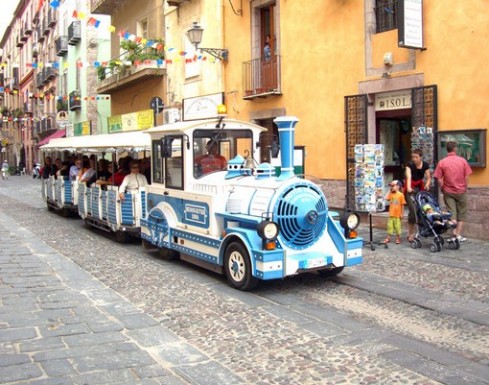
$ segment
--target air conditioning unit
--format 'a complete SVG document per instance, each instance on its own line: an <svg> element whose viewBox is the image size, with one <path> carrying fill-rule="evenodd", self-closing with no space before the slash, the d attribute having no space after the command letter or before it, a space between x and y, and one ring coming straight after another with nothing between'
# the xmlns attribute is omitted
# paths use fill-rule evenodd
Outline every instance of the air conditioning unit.
<svg viewBox="0 0 489 385"><path fill-rule="evenodd" d="M177 122L181 120L180 115L180 109L176 108L168 108L163 111L164 115L164 124L169 124Z"/></svg>

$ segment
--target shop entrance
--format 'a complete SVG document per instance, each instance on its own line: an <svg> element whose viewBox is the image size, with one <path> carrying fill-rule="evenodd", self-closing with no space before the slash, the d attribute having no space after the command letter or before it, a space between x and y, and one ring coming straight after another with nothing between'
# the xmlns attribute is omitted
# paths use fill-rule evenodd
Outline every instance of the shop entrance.
<svg viewBox="0 0 489 385"><path fill-rule="evenodd" d="M406 110L384 111L376 113L376 143L380 143L384 145L384 168L385 186L390 181L396 179L403 180L404 178L406 164L410 161L411 155L411 126L412 128L411 109Z"/></svg>

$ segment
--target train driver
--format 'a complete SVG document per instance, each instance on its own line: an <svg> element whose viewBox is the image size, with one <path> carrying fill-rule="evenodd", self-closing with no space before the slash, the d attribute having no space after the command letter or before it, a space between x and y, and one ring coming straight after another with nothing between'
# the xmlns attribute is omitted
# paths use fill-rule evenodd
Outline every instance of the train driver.
<svg viewBox="0 0 489 385"><path fill-rule="evenodd" d="M227 168L227 162L226 158L219 154L218 147L218 143L213 140L209 140L206 145L207 153L204 155L200 156L195 159L195 164L197 168L197 175L204 175L211 172L215 171L224 170Z"/></svg>

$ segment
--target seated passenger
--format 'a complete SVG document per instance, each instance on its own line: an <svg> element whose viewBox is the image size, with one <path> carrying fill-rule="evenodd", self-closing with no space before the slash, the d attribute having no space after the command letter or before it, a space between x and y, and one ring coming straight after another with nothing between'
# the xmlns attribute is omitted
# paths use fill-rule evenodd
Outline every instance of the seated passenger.
<svg viewBox="0 0 489 385"><path fill-rule="evenodd" d="M227 166L227 162L226 158L219 154L218 149L218 143L213 140L209 140L206 146L207 154L200 156L196 158L194 163L196 167L196 172L197 176L201 176L214 171L226 170Z"/></svg>
<svg viewBox="0 0 489 385"><path fill-rule="evenodd" d="M435 226L444 227L454 227L455 223L450 220L450 214L446 212L439 212L434 209L429 203L423 205L422 209L430 223Z"/></svg>
<svg viewBox="0 0 489 385"><path fill-rule="evenodd" d="M92 154L89 159L88 166L90 167L86 168L87 165L84 160L83 167L83 168L80 172L81 176L79 177L79 181L87 184L87 187L90 187L91 183L91 179L96 172L96 157Z"/></svg>
<svg viewBox="0 0 489 385"><path fill-rule="evenodd" d="M145 187L148 183L146 178L143 174L139 173L140 169L138 161L132 161L130 165L130 170L131 170L130 174L126 175L122 183L119 188L119 196L122 201L124 200L124 196L125 192L130 191L138 191L140 187Z"/></svg>
<svg viewBox="0 0 489 385"><path fill-rule="evenodd" d="M69 173L69 177L71 181L76 181L79 173L82 168L82 159L77 159L73 162L75 163L70 167Z"/></svg>
<svg viewBox="0 0 489 385"><path fill-rule="evenodd" d="M110 176L112 175L108 170L109 161L105 159L101 158L98 162L98 169L96 173L91 178L87 184L91 184L95 183L99 184L98 181L109 180Z"/></svg>
<svg viewBox="0 0 489 385"><path fill-rule="evenodd" d="M56 178L61 177L63 178L61 179L68 180L69 178L69 170L70 162L68 161L64 161L61 163L61 167L56 173Z"/></svg>

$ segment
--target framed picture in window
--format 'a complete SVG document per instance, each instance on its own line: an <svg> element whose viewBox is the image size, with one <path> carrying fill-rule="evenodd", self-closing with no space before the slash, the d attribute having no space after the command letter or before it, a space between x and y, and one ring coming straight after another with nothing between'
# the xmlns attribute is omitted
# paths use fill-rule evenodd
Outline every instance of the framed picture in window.
<svg viewBox="0 0 489 385"><path fill-rule="evenodd" d="M446 147L447 142L452 141L457 143L457 154L465 158L471 167L486 167L486 133L487 129L469 129L465 130L459 130L442 132L438 131L438 159L441 159L446 156L447 152Z"/></svg>

